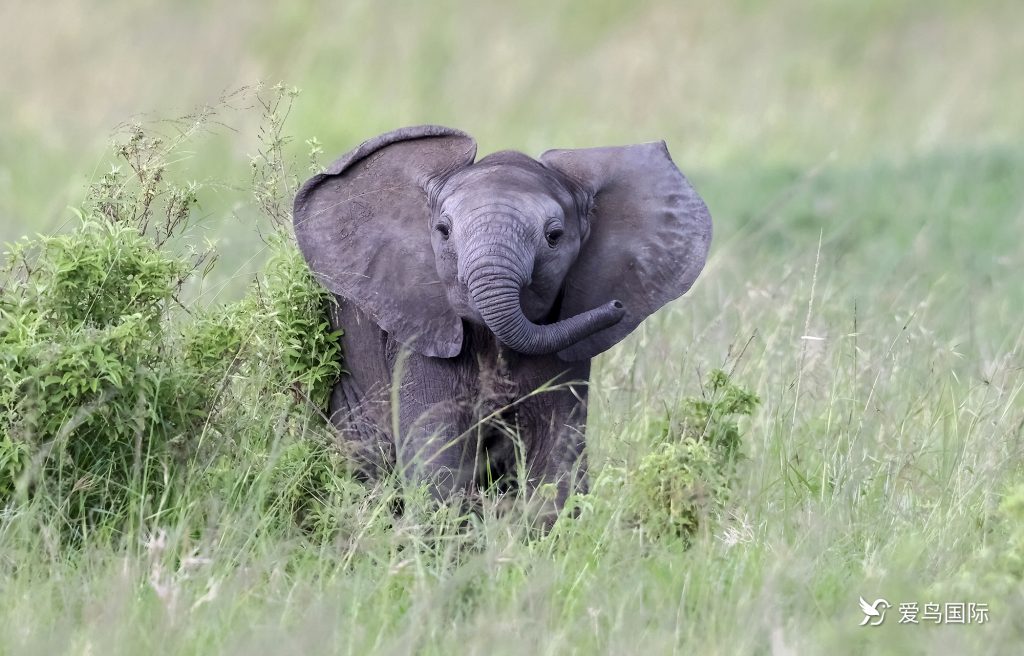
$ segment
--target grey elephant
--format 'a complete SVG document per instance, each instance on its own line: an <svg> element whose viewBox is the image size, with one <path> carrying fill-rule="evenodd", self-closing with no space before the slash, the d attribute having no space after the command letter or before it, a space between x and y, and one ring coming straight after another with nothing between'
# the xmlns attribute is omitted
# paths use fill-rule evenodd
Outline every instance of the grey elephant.
<svg viewBox="0 0 1024 656"><path fill-rule="evenodd" d="M331 311L331 325L343 331L344 373L330 396L330 418L367 476L395 470L408 482L425 484L441 500L493 487L525 491L550 522L572 491L586 491L585 434L587 386L592 358L620 341L659 307L687 292L703 268L712 234L708 208L673 162L663 141L619 147L547 151L538 160L514 151L497 152L475 162L476 142L456 129L427 125L397 129L364 142L300 187L294 203L294 229L300 249L314 275L339 301Z"/></svg>

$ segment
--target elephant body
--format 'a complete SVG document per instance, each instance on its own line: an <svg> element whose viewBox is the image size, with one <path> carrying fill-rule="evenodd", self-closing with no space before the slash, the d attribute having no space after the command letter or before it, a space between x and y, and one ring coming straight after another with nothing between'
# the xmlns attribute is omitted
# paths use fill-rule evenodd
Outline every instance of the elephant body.
<svg viewBox="0 0 1024 656"><path fill-rule="evenodd" d="M522 486L530 492L543 482L556 484L552 501L559 508L570 491L586 489L586 464L583 450L590 360L567 363L545 356L522 355L503 346L487 328L468 324L461 353L453 358L428 357L406 349L354 305L340 298L331 315L332 327L344 330L343 344L346 371L330 396L330 417L363 476L373 478L396 467L410 478L429 480L439 499L494 486L507 490Z"/></svg>
<svg viewBox="0 0 1024 656"><path fill-rule="evenodd" d="M332 326L343 331L344 374L331 395L331 419L368 476L395 469L408 481L427 484L439 500L491 486L532 492L549 483L557 493L545 495L556 513L571 491L586 489L584 437L590 359L620 341L648 315L689 289L705 263L712 226L706 206L671 160L664 142L619 147L548 151L538 159L508 150L475 161L476 144L466 133L438 126L416 126L390 132L365 142L303 185L295 199L294 224L299 247L316 277L339 300L331 315Z"/></svg>

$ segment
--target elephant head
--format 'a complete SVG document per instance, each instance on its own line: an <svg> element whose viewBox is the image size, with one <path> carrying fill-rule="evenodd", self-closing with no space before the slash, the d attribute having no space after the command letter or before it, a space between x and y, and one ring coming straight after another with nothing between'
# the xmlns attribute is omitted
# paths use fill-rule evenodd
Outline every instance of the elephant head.
<svg viewBox="0 0 1024 656"><path fill-rule="evenodd" d="M297 242L312 271L326 288L357 305L396 340L427 356L453 357L461 351L464 319L486 325L505 346L525 354L555 353L569 361L591 358L624 338L649 314L688 291L703 267L711 238L711 220L706 206L671 160L664 142L618 147L548 151L537 160L513 151L497 152L474 163L476 144L466 133L436 125L402 128L367 141L306 182L298 192L293 212Z"/></svg>

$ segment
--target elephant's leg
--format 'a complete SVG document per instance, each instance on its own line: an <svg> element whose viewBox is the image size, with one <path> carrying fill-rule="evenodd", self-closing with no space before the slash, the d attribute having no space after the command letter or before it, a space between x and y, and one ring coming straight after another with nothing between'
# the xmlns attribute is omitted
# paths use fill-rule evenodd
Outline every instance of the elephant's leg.
<svg viewBox="0 0 1024 656"><path fill-rule="evenodd" d="M571 493L587 491L587 464L585 446L587 387L590 366L588 361L576 363L564 363L552 357L521 358L515 367L521 393L524 397L517 407L517 425L525 451L526 490L545 525L552 524Z"/></svg>
<svg viewBox="0 0 1024 656"><path fill-rule="evenodd" d="M531 503L545 525L553 524L571 493L586 493L588 488L587 475L588 467L585 446L586 412L586 389L580 385L573 385L573 393L549 392L552 397L549 404L538 404L537 410L526 408L519 415L519 426L522 433L531 437L527 440L525 488ZM576 400L575 394L579 395L584 401Z"/></svg>
<svg viewBox="0 0 1024 656"><path fill-rule="evenodd" d="M475 378L470 371L468 358L433 358L408 353L403 357L399 357L395 368L393 398L398 399L396 447L397 465L404 480L413 484L426 484L436 499L446 500L469 488L473 482L475 449L471 448L467 433L472 421L472 402L475 392Z"/></svg>
<svg viewBox="0 0 1024 656"><path fill-rule="evenodd" d="M343 375L332 391L329 404L329 416L336 430L340 449L352 464L357 478L366 481L374 481L385 475L393 468L395 459L392 439L381 420L381 416L387 416L387 388L382 385L368 393L360 389L351 377Z"/></svg>

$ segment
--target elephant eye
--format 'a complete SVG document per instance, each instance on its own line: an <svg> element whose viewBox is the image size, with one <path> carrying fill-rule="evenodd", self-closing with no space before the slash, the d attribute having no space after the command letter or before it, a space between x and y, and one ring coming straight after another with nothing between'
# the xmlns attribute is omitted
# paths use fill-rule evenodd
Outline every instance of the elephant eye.
<svg viewBox="0 0 1024 656"><path fill-rule="evenodd" d="M552 248L556 246L563 235L563 230L557 227L548 229L546 233L546 238L548 245Z"/></svg>
<svg viewBox="0 0 1024 656"><path fill-rule="evenodd" d="M450 227L444 223L440 223L435 226L435 230L440 233L443 240L448 240L450 236Z"/></svg>

